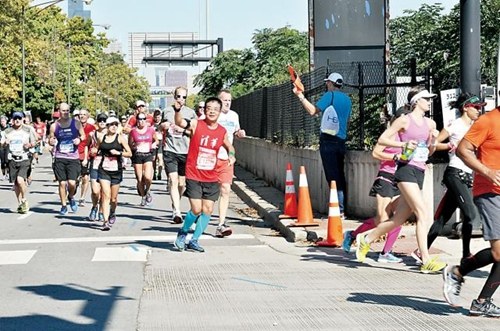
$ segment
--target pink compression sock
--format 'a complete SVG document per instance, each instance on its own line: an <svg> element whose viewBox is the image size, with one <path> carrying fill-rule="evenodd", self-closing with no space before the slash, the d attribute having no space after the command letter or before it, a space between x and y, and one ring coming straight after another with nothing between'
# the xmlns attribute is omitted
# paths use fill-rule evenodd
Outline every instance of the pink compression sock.
<svg viewBox="0 0 500 331"><path fill-rule="evenodd" d="M364 223L359 226L351 234L354 239L359 233L363 233L372 229L376 227L375 223L375 219L373 217L364 221Z"/></svg>
<svg viewBox="0 0 500 331"><path fill-rule="evenodd" d="M384 254L392 251L393 246L395 243L398 237L401 230L401 226L399 226L394 229L390 231L387 235L386 242L383 249L382 254Z"/></svg>

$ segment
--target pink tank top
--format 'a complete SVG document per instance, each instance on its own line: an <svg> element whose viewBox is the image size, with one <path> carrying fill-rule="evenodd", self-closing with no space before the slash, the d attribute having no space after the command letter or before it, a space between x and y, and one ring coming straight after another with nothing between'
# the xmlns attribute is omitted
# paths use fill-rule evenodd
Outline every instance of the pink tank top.
<svg viewBox="0 0 500 331"><path fill-rule="evenodd" d="M418 146L414 151L412 157L408 163L408 164L418 168L425 171L425 165L428 158L429 151L427 143L429 136L430 129L428 125L427 121L424 116L422 125L418 125L414 119L413 114L408 115L409 120L409 124L408 128L404 131L399 133L399 137L402 142L407 142L413 140L418 142Z"/></svg>
<svg viewBox="0 0 500 331"><path fill-rule="evenodd" d="M396 170L397 164L394 160L384 160L380 162L380 164L379 171L388 173L393 174L394 174ZM385 147L384 151L385 153L396 154L401 153L402 150L401 147ZM401 141L399 135L395 135L394 138L395 141Z"/></svg>
<svg viewBox="0 0 500 331"><path fill-rule="evenodd" d="M131 136L135 146L134 151L140 153L150 153L151 151L151 147L153 139L154 134L155 136L155 131L153 127L147 127L145 131L142 134L136 126L130 133Z"/></svg>

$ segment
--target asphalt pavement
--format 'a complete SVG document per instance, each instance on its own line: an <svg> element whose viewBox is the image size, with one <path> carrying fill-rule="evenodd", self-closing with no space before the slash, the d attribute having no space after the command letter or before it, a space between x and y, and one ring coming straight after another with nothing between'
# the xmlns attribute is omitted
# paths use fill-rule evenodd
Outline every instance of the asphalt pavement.
<svg viewBox="0 0 500 331"><path fill-rule="evenodd" d="M500 320L467 317L467 308L478 293L487 275L487 269L476 271L468 277L462 292L462 308L452 308L444 302L441 291L442 284L441 275L422 275L408 254L415 247L414 228L408 225L402 232L404 236L396 243L395 252L403 257L404 262L396 265L376 262L378 244L374 245L366 263L357 263L353 253L347 254L338 248L316 247L309 239L325 236L326 216L317 214L321 224L317 229L289 228L277 219L284 194L238 167L230 201L229 222L234 231L233 235L222 239L213 237L217 220L212 221L200 242L206 249L206 253L178 252L172 245L178 226L170 222L171 208L165 190L166 181L155 181L153 188L153 205L145 208L139 206L140 199L135 192L133 173L127 169L119 198L118 221L110 232L101 232L97 223L85 220L90 209L88 205L77 212L63 217L58 215L59 205L47 156L35 170L34 181L30 188L31 212L25 215L17 215L14 195L6 181L0 184L0 206L2 229L0 233L0 330L311 330L498 330ZM449 263L459 262L460 254L460 241L438 238L431 253L438 254ZM474 251L487 245L481 238L475 238L472 245ZM359 220L344 221L344 230L358 226ZM188 205L185 197L182 202L183 212L187 211Z"/></svg>

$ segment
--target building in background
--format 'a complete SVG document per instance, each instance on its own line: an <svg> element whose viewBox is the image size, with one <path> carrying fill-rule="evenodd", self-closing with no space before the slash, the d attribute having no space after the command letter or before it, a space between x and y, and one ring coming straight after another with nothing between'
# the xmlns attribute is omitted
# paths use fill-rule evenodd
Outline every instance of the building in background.
<svg viewBox="0 0 500 331"><path fill-rule="evenodd" d="M156 64L148 64L144 63L143 58L151 55L151 48L143 44L146 41L181 41L192 40L194 43L190 46L181 48L169 47L154 50L154 52L168 57L176 58L186 56L186 54L195 54L198 50L195 44L198 37L198 33L180 33L158 32L129 33L128 46L128 62L130 66L138 70L138 74L144 76L150 85L150 94L153 102L149 105L150 110L157 108L165 109L165 107L173 102L173 90L178 86L183 86L187 87L190 93L196 93L193 90L193 76L198 73L193 70L193 64L186 62L168 62Z"/></svg>
<svg viewBox="0 0 500 331"><path fill-rule="evenodd" d="M91 11L89 10L84 10L84 0L68 0L68 17L71 18L77 16L81 17L85 19L90 19L91 17Z"/></svg>

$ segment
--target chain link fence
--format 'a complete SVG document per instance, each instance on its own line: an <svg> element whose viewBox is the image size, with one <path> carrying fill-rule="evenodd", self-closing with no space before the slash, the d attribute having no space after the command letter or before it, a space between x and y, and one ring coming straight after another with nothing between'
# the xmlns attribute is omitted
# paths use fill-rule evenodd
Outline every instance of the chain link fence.
<svg viewBox="0 0 500 331"><path fill-rule="evenodd" d="M385 71L379 62L335 63L326 67L321 67L300 77L305 87L305 94L308 100L315 104L327 89L324 80L330 72L339 72L344 77L344 85L342 91L349 95L352 101L352 113L349 125L347 145L349 149L362 150L371 148L380 134L386 127L387 120L396 109L406 103L407 94L411 86L422 85L429 87L429 75L425 73L417 73L414 61L406 67L391 65ZM310 116L303 108L299 100L292 92L292 83L284 83L279 85L263 88L233 100L233 107L238 113L240 117L240 123L249 136L268 140L274 143L289 146L315 148L319 145L319 136L320 116Z"/></svg>

